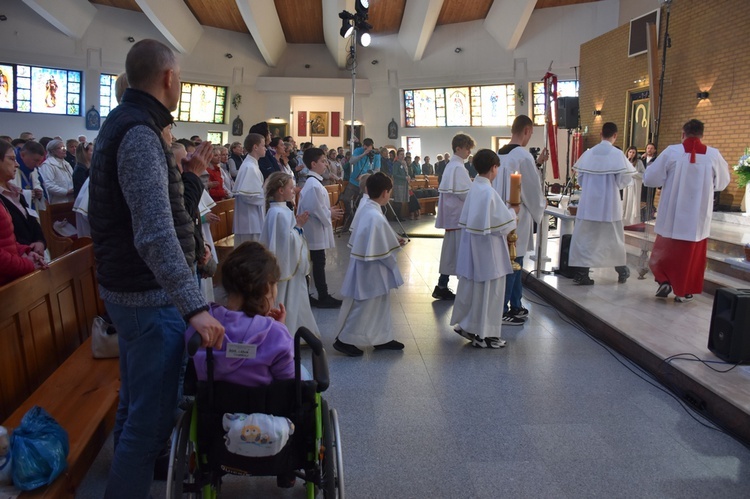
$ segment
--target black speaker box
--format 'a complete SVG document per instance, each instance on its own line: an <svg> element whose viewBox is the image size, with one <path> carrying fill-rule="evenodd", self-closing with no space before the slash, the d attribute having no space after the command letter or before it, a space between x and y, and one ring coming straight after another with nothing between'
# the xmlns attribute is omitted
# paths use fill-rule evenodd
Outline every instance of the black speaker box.
<svg viewBox="0 0 750 499"><path fill-rule="evenodd" d="M750 289L719 288L716 292L713 304L708 343L708 348L718 357L728 362L735 363L750 363Z"/></svg>
<svg viewBox="0 0 750 499"><path fill-rule="evenodd" d="M554 273L568 278L573 278L575 273L575 269L570 267L568 263L569 261L569 255L572 236L571 234L566 234L561 236L560 241L560 246L559 267Z"/></svg>
<svg viewBox="0 0 750 499"><path fill-rule="evenodd" d="M560 97L558 100L558 109L557 120L558 128L563 129L573 129L579 126L579 97Z"/></svg>

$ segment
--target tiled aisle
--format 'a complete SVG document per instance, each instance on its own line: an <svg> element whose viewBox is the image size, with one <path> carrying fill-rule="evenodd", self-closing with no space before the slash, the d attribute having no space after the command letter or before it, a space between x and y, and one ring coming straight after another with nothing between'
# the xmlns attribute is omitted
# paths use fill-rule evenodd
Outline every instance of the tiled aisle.
<svg viewBox="0 0 750 499"><path fill-rule="evenodd" d="M476 350L448 326L451 303L433 301L430 294L436 280L441 239L413 239L398 258L406 284L392 295L392 310L397 338L407 344L404 353L367 351L363 358L345 358L331 348L337 311L315 310L329 355L331 386L325 396L341 415L347 491L349 498L586 497L698 497L746 498L750 493L750 451L736 441L695 421L673 398L631 373L617 358L559 317L555 310L528 295L524 303L532 312L525 327L506 327L503 335L509 346L501 350ZM678 310L673 302L645 306L653 293L651 282L631 279L621 300L614 297L618 289L613 276L598 277L595 287L568 291L587 294L592 301L601 301L611 317L626 322L640 315L658 322L651 333L656 339L665 327L678 332L689 327L704 328L708 319L691 315L689 307ZM274 479L231 478L225 484L223 497L305 497L300 486L290 492L276 489ZM112 452L108 443L89 474L77 497L100 498ZM327 261L330 289L337 291L347 264L346 238L339 238ZM154 485L153 497L164 496L163 482Z"/></svg>

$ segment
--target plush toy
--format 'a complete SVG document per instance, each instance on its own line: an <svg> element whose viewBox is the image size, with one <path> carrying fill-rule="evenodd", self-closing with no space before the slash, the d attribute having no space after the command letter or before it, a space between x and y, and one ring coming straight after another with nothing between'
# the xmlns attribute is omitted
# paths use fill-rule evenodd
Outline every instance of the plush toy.
<svg viewBox="0 0 750 499"><path fill-rule="evenodd" d="M6 428L0 425L0 485L9 485L12 481L12 464L10 442L9 434Z"/></svg>

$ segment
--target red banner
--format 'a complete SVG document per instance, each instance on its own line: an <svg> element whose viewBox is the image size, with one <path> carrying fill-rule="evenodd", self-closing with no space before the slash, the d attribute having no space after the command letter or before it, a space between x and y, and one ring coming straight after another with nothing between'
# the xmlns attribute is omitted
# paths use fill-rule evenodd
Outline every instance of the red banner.
<svg viewBox="0 0 750 499"><path fill-rule="evenodd" d="M340 137L340 112L331 111L331 137Z"/></svg>
<svg viewBox="0 0 750 499"><path fill-rule="evenodd" d="M552 165L554 179L560 179L559 171L557 140L557 121L553 117L553 113L556 113L558 105L557 84L557 75L547 72L543 78L545 89L545 100L546 104L545 119L549 153Z"/></svg>
<svg viewBox="0 0 750 499"><path fill-rule="evenodd" d="M307 136L307 111L298 111L298 123L297 128L298 132L298 136L302 137Z"/></svg>

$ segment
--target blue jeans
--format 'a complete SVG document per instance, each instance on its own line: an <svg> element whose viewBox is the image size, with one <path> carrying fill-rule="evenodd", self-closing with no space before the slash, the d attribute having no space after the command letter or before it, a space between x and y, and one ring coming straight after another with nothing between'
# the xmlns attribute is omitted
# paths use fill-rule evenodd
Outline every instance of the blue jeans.
<svg viewBox="0 0 750 499"><path fill-rule="evenodd" d="M503 307L503 314L507 313L511 308L518 309L522 307L521 301L522 295L522 271L518 270L506 276L505 289L505 295ZM523 255L515 259L516 262L523 267Z"/></svg>
<svg viewBox="0 0 750 499"><path fill-rule="evenodd" d="M175 306L153 307L127 307L105 302L106 308L118 332L120 353L120 367L121 385L114 432L115 451L108 479L105 498L148 498L153 475L155 459L164 448L175 422L174 415L177 407L178 379L183 358L185 322Z"/></svg>

